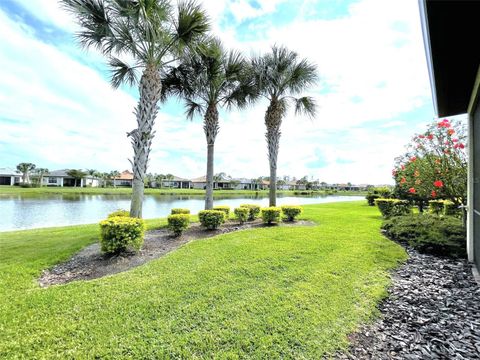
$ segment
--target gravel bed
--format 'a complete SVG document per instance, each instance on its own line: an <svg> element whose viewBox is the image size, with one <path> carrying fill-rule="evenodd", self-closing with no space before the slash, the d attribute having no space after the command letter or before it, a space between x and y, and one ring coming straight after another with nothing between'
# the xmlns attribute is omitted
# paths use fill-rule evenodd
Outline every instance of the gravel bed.
<svg viewBox="0 0 480 360"><path fill-rule="evenodd" d="M351 344L348 354L336 354L336 359L480 359L480 288L474 279L470 264L463 260L445 258L420 253L408 247L409 260L393 274L393 284L389 291L389 297L379 305L382 316L374 323L364 327L350 336Z"/></svg>

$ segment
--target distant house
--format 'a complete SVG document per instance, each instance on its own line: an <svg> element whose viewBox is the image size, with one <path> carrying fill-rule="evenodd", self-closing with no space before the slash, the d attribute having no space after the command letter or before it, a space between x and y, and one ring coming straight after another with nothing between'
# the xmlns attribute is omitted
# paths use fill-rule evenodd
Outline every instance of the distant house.
<svg viewBox="0 0 480 360"><path fill-rule="evenodd" d="M11 185L11 186L19 184L21 181L21 175L16 169L8 168L0 168L0 185Z"/></svg>
<svg viewBox="0 0 480 360"><path fill-rule="evenodd" d="M191 180L174 176L172 177L174 178L166 180L168 179L166 179L162 180L162 187L172 188L187 189L191 188Z"/></svg>
<svg viewBox="0 0 480 360"><path fill-rule="evenodd" d="M232 189L231 179L222 178L222 179L215 181L214 180L213 187L215 189ZM206 176L202 176L200 177L189 180L191 181L191 187L195 189L206 189Z"/></svg>
<svg viewBox="0 0 480 360"><path fill-rule="evenodd" d="M99 187L99 179L92 176L88 175L81 179L76 179L69 175L68 174L69 169L62 169L49 172L43 177L42 185L45 186L71 187L77 186L82 187L90 186L91 187Z"/></svg>
<svg viewBox="0 0 480 360"><path fill-rule="evenodd" d="M244 178L236 178L231 180L231 188L237 190L256 190L258 189L258 185L256 181L252 179Z"/></svg>
<svg viewBox="0 0 480 360"><path fill-rule="evenodd" d="M132 187L133 183L133 179L134 177L133 173L128 170L124 170L120 175L114 178L113 181L113 185L115 186Z"/></svg>

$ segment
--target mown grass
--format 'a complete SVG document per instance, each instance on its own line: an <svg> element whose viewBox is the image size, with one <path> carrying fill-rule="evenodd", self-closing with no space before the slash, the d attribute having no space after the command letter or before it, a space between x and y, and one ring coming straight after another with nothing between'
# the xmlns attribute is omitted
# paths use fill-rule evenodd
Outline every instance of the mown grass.
<svg viewBox="0 0 480 360"><path fill-rule="evenodd" d="M87 187L83 188L77 187L52 187L30 188L22 188L18 186L6 186L2 185L0 188L0 195L29 194L86 194L109 195L128 195L132 193L132 188L120 187L115 188L113 187L102 188L94 187ZM145 188L145 194L156 195L205 195L205 190L199 189L191 189ZM219 195L223 196L230 195L255 195L268 196L268 190L214 190L214 196ZM333 195L357 195L364 196L367 192L353 191L338 191ZM285 190L278 190L277 193L281 195L295 195L295 191ZM315 194L326 194L326 191L316 191Z"/></svg>
<svg viewBox="0 0 480 360"><path fill-rule="evenodd" d="M385 295L389 280L388 271L407 257L402 248L384 238L379 231L380 221L378 209L357 202L305 206L304 217L315 221L318 225L307 227L275 227L241 231L190 243L164 257L127 272L91 281L81 281L41 290L35 280L43 269L67 258L80 248L96 240L98 233L97 225L0 233L0 358L100 358L104 359L173 358L296 358L317 359L347 346L347 335L376 314L375 305ZM151 228L165 225L163 220L148 222Z"/></svg>

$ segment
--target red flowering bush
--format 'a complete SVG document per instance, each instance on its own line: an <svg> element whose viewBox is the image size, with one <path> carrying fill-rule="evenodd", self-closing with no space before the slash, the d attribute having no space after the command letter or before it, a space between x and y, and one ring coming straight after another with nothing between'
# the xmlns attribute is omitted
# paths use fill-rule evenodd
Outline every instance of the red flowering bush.
<svg viewBox="0 0 480 360"><path fill-rule="evenodd" d="M466 203L467 185L467 158L466 143L467 139L465 125L458 121L450 121L445 119L430 125L425 133L415 135L412 140L407 146L407 153L395 159L395 167L392 172L396 185L395 193L401 198L423 202L439 199L447 199L451 201L457 206Z"/></svg>

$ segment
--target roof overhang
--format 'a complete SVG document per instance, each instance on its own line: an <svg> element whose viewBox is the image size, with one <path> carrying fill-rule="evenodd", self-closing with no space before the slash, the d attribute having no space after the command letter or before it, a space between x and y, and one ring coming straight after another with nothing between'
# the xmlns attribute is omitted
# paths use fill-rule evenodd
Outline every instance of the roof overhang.
<svg viewBox="0 0 480 360"><path fill-rule="evenodd" d="M478 24L480 20L480 1L448 0L444 1L432 0L419 0L420 15L432 91L432 96L436 114L440 117L451 116L466 113L470 103L480 62L480 46L478 46Z"/></svg>

